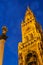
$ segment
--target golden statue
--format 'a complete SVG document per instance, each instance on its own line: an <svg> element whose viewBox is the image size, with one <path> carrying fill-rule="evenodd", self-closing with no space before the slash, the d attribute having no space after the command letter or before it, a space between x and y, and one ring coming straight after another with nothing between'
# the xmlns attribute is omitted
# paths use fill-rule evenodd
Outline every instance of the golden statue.
<svg viewBox="0 0 43 65"><path fill-rule="evenodd" d="M39 23L35 21L37 20L36 19L34 15L30 9L28 8L26 11L24 19L21 24L22 38L22 42L19 42L18 45L18 65L43 65L43 36L42 29Z"/></svg>
<svg viewBox="0 0 43 65"><path fill-rule="evenodd" d="M0 65L2 65L3 61L3 57L4 51L4 46L5 42L8 37L6 35L7 31L8 31L5 25L4 27L3 25L2 30L2 35L0 35Z"/></svg>

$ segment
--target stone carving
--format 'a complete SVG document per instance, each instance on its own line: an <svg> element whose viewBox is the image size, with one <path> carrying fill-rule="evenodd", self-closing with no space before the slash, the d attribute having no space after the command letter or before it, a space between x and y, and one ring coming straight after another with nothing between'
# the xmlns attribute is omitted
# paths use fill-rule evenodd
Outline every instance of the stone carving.
<svg viewBox="0 0 43 65"><path fill-rule="evenodd" d="M19 55L20 57L22 59L18 59L18 61L19 65L43 65L43 36L42 29L39 23L36 22L36 19L34 15L30 9L28 8L26 11L24 19L22 23L21 24L22 38L22 42L18 43L18 57ZM20 55L21 53L22 54L21 57Z"/></svg>

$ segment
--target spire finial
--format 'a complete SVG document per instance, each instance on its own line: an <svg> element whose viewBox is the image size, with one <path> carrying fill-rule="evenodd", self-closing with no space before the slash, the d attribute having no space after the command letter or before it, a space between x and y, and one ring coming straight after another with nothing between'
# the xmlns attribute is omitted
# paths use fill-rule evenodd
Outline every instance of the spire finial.
<svg viewBox="0 0 43 65"><path fill-rule="evenodd" d="M27 6L27 10L30 10L30 8L31 7Z"/></svg>

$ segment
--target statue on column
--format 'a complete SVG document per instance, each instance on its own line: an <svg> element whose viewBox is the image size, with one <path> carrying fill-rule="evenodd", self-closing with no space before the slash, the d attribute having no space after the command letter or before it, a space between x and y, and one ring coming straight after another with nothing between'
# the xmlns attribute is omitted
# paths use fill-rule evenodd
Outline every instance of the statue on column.
<svg viewBox="0 0 43 65"><path fill-rule="evenodd" d="M6 26L3 26L2 29L2 35L0 35L0 65L2 65L3 61L4 50L4 46L5 42L8 37L7 35L6 37L6 34L8 30Z"/></svg>

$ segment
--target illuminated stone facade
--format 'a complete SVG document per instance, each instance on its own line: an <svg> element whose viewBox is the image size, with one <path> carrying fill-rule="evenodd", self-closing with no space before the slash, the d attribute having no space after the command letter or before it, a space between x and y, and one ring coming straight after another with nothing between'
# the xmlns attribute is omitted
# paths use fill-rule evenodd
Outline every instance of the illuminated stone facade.
<svg viewBox="0 0 43 65"><path fill-rule="evenodd" d="M21 28L22 36L22 42L19 42L18 45L18 65L43 65L43 36L42 29L39 23L35 21L37 20L36 19L34 15L30 9L28 8L26 11L24 19L21 24Z"/></svg>

